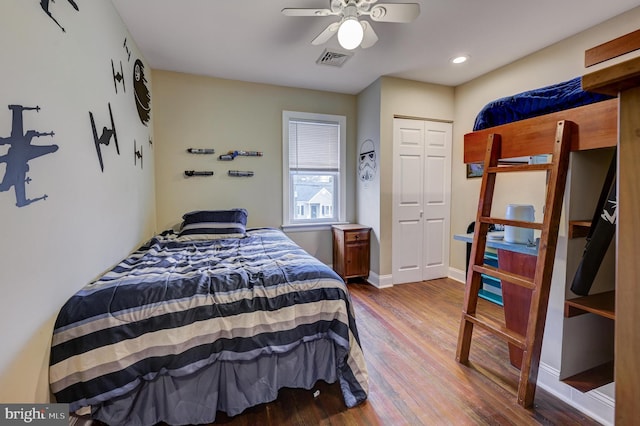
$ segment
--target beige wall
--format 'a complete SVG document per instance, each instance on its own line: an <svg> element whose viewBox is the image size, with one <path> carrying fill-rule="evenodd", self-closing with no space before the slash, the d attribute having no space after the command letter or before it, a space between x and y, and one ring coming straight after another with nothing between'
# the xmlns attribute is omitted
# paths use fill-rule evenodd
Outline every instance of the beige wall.
<svg viewBox="0 0 640 426"><path fill-rule="evenodd" d="M347 220L353 221L355 217L356 112L356 96L244 82L153 70L153 104L155 124L154 152L156 157L156 189L158 226L162 230L178 224L184 212L200 209L222 209L240 207L248 210L248 227L281 227L282 220L282 110L343 115L347 116ZM331 236L329 228L319 231L287 232L291 237L309 252L327 264L332 263ZM239 157L230 162L219 161L217 156L230 150L252 150L264 152L264 157ZM185 178L183 170L213 170L215 176ZM186 152L188 147L215 148L215 155L194 155ZM235 178L227 176L228 169L254 171L254 176L249 178Z"/></svg>
<svg viewBox="0 0 640 426"><path fill-rule="evenodd" d="M371 251L371 268L374 285L385 286L391 285L392 259L392 205L393 169L393 117L406 117L446 121L452 121L454 108L454 89L449 87L389 77L381 77L358 95L358 140L360 144L369 138L375 143L378 165L376 178L370 182L359 182L357 187L358 195L358 221L373 228L373 237Z"/></svg>
<svg viewBox="0 0 640 426"><path fill-rule="evenodd" d="M49 402L48 365L53 323L59 309L73 293L119 261L155 232L154 166L153 151L149 144L152 123L145 127L138 116L133 90L133 64L141 55L110 1L79 2L77 13L68 2L51 3L51 11L65 28L65 33L46 15L36 2L4 1L0 4L0 51L2 55L2 78L0 82L0 137L7 138L12 134L12 115L7 105L40 106L40 111L23 111L24 131L56 132L54 136L33 137L30 142L35 146L59 145L56 152L29 161L28 177L32 181L25 186L27 198L35 198L47 193L48 199L17 208L14 187L0 194L0 215L3 225L0 231L0 331L0 402ZM99 135L105 125L111 127L108 106L112 107L120 151L118 156L113 139L108 147L103 144L104 172L100 170L88 112L93 112ZM122 60L126 89L115 92L111 64L111 59L118 65ZM134 165L134 141L143 146L144 168ZM0 156L8 153L7 139L0 146ZM122 44L126 37L131 55L131 62ZM6 164L0 162L0 180L5 176Z"/></svg>
<svg viewBox="0 0 640 426"><path fill-rule="evenodd" d="M399 116L432 120L453 121L454 117L454 88L388 77L383 77L381 88L380 150L381 166L381 209L380 216L381 220L380 255L380 276L389 275L392 271L392 229L393 147L393 118Z"/></svg>

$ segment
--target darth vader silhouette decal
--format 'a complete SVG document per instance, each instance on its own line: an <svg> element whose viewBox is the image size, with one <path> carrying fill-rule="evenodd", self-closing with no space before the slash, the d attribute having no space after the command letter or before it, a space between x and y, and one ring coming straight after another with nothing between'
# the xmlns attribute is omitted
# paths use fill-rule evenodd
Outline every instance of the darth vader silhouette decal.
<svg viewBox="0 0 640 426"><path fill-rule="evenodd" d="M137 109L141 121L146 127L150 119L150 92L147 86L147 81L145 76L144 65L140 59L137 59L134 64L133 83L135 100Z"/></svg>

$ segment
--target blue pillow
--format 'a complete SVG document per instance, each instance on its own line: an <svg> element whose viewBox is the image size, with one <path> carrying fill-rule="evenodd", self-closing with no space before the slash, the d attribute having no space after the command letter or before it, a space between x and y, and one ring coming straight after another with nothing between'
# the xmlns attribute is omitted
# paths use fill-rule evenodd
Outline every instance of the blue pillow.
<svg viewBox="0 0 640 426"><path fill-rule="evenodd" d="M183 220L179 237L189 237L189 239L210 239L233 238L241 238L246 236L246 225L248 213L245 209L231 209L229 210L213 210L195 211L187 213L183 216Z"/></svg>

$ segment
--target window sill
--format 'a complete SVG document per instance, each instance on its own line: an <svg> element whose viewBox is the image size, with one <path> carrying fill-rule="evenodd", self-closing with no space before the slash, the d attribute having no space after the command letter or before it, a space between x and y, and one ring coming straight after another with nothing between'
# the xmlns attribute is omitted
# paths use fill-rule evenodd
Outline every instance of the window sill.
<svg viewBox="0 0 640 426"><path fill-rule="evenodd" d="M304 224L294 224L282 225L281 228L284 232L304 232L315 231L330 230L332 225L341 224L347 224L348 222L341 221L337 222L322 223Z"/></svg>

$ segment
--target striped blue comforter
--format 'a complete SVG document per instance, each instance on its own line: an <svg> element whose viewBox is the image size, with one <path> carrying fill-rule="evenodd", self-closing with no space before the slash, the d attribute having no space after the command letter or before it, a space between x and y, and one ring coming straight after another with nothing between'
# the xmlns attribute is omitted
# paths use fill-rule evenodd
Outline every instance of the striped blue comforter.
<svg viewBox="0 0 640 426"><path fill-rule="evenodd" d="M99 279L80 290L62 307L54 327L50 363L50 386L58 402L69 403L72 411L88 406L99 406L137 391L145 382L154 381L160 376L186 377L218 362L251 362L264 357L287 353L301 345L320 340L330 341L336 355L335 364L346 406L352 407L367 398L367 371L360 345L353 310L345 284L332 270L308 254L277 229L256 229L247 231L247 238L197 241L183 241L173 233L155 237ZM306 370L313 366L298 365L295 369Z"/></svg>

